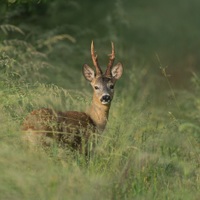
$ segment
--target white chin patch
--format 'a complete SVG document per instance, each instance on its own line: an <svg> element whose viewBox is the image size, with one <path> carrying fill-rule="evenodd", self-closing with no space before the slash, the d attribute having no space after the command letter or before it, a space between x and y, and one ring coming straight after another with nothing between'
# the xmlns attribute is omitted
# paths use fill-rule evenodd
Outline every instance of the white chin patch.
<svg viewBox="0 0 200 200"><path fill-rule="evenodd" d="M110 101L103 101L101 102L103 105L110 104Z"/></svg>

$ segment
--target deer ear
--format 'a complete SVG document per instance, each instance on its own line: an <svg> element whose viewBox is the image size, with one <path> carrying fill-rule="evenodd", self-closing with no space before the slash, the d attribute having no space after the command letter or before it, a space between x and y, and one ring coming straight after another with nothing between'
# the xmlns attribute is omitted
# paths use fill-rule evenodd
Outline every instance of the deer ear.
<svg viewBox="0 0 200 200"><path fill-rule="evenodd" d="M91 82L94 78L95 77L95 73L93 69L86 64L83 66L83 74L86 79Z"/></svg>
<svg viewBox="0 0 200 200"><path fill-rule="evenodd" d="M121 63L119 62L120 63L116 63L118 64L114 66L111 71L112 77L117 80L120 78L123 72L123 68Z"/></svg>

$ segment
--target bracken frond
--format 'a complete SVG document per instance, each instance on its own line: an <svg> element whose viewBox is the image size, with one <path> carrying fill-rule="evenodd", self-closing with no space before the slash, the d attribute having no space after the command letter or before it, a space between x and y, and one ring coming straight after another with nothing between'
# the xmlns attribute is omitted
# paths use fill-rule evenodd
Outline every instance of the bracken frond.
<svg viewBox="0 0 200 200"><path fill-rule="evenodd" d="M4 34L8 35L9 32L15 32L19 33L23 35L25 35L25 34L19 27L9 24L2 24L4 25L0 25L0 30L2 30Z"/></svg>
<svg viewBox="0 0 200 200"><path fill-rule="evenodd" d="M70 35L66 34L61 34L63 35L56 35L52 37L48 38L45 40L40 40L36 43L38 43L38 47L41 48L44 46L49 47L47 48L51 48L51 46L59 42L60 41L64 40L68 40L73 43L77 42L76 41L76 39Z"/></svg>
<svg viewBox="0 0 200 200"><path fill-rule="evenodd" d="M29 48L34 49L34 48L31 44L26 42L27 41L15 39L11 39L9 40L5 40L1 43L4 44L6 46L13 46L17 47L15 46L20 47Z"/></svg>

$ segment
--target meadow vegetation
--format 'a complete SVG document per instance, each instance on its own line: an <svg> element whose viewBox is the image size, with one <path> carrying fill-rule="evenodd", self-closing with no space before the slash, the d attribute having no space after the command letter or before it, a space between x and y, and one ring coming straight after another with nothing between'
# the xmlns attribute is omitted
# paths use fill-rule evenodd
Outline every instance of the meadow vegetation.
<svg viewBox="0 0 200 200"><path fill-rule="evenodd" d="M56 0L50 1L6 0L0 2L0 199L90 199L178 199L200 199L200 100L199 53L200 34L199 19L198 0L169 1L165 2L154 0L147 2L127 0L123 1L119 0L106 1ZM31 151L21 140L22 133L21 128L22 121L30 111L37 108L46 107L61 110L71 110L84 111L90 103L92 91L89 85L82 75L82 66L85 62L91 65L90 50L90 43L93 38L101 63L107 64L107 55L110 51L110 41L115 42L116 54L116 59L124 64L124 74L116 86L116 93L112 104L107 128L99 139L94 151L89 160L77 152L73 152L69 149L60 149L56 144L47 150L39 147Z"/></svg>

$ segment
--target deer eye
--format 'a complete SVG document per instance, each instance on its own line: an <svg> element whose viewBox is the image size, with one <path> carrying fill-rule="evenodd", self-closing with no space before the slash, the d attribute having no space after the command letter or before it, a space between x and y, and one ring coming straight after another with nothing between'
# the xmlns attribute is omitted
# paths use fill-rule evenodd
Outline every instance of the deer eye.
<svg viewBox="0 0 200 200"><path fill-rule="evenodd" d="M95 90L98 90L100 88L98 86L94 86Z"/></svg>
<svg viewBox="0 0 200 200"><path fill-rule="evenodd" d="M114 85L110 85L110 89L114 89Z"/></svg>

